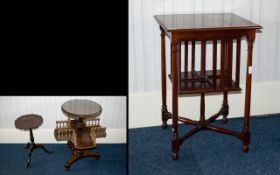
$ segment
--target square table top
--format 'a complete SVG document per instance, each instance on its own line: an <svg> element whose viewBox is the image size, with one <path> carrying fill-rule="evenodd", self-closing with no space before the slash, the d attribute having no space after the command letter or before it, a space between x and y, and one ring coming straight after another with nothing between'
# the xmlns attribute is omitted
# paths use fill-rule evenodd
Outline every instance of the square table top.
<svg viewBox="0 0 280 175"><path fill-rule="evenodd" d="M161 25L167 32L184 31L200 31L215 30L219 30L252 29L259 29L263 28L261 26L241 17L238 16L232 13L204 13L202 14L180 14L160 15L156 15L154 16L159 25Z"/></svg>

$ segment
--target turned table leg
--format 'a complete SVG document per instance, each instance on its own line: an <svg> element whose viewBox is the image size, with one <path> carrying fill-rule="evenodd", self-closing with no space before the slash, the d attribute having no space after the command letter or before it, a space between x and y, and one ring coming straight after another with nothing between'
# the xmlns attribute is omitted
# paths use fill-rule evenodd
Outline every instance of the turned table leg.
<svg viewBox="0 0 280 175"><path fill-rule="evenodd" d="M28 168L31 162L31 156L34 149L35 149L34 144L31 144L28 149L28 160L25 166L25 168Z"/></svg>
<svg viewBox="0 0 280 175"><path fill-rule="evenodd" d="M28 148L28 160L26 166L25 164L25 168L28 168L31 162L31 156L33 151L35 147L34 146L34 139L32 129L29 129L30 133L30 139L31 143L28 142L26 148L27 150Z"/></svg>
<svg viewBox="0 0 280 175"><path fill-rule="evenodd" d="M172 74L172 115L173 113L172 120L172 133L173 131L172 140L172 159L174 160L178 160L178 152L180 143L178 135L178 63L177 56L176 58L178 43L173 40L172 39L171 46L171 57L172 71L171 76Z"/></svg>
<svg viewBox="0 0 280 175"><path fill-rule="evenodd" d="M33 133L31 128L30 130L29 128L30 134L30 141L32 142L28 142L26 147L24 148L28 149L28 160L25 166L27 168L28 168L31 162L31 157L34 149L40 148L44 150L47 153L53 153L53 151L49 151L41 144L35 144L34 139Z"/></svg>
<svg viewBox="0 0 280 175"><path fill-rule="evenodd" d="M160 26L161 34L161 74L162 92L162 107L161 111L162 115L162 128L167 128L167 120L171 118L171 114L168 112L166 102L166 64L165 47L165 32L163 28L161 27Z"/></svg>
<svg viewBox="0 0 280 175"><path fill-rule="evenodd" d="M222 107L221 111L222 109L223 120L222 118L223 123L227 123L228 119L227 117L229 113L228 98L228 92L226 91L224 91L223 96L223 102Z"/></svg>
<svg viewBox="0 0 280 175"><path fill-rule="evenodd" d="M252 71L252 60L253 44L255 36L255 30L252 30L248 32L247 40L248 44L248 55L247 62L246 77L246 81L245 100L244 121L244 124L242 134L243 147L242 148L243 152L248 152L249 148L250 138L249 121L250 113L251 92Z"/></svg>
<svg viewBox="0 0 280 175"><path fill-rule="evenodd" d="M205 93L201 93L200 100L200 122L204 123L205 121ZM203 124L202 126L204 126Z"/></svg>

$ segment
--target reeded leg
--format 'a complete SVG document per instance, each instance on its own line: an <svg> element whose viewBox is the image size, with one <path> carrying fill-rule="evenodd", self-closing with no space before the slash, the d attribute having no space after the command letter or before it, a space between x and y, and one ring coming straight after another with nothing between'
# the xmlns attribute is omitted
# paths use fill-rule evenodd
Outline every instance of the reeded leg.
<svg viewBox="0 0 280 175"><path fill-rule="evenodd" d="M223 123L227 123L228 122L228 118L227 117L229 113L228 98L228 92L225 91L223 94L223 99L222 110L223 120L222 118Z"/></svg>

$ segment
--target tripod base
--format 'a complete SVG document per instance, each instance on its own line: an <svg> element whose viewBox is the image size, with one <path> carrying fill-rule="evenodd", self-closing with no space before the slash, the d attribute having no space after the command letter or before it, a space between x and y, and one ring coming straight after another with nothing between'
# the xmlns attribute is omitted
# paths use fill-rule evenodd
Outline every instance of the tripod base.
<svg viewBox="0 0 280 175"><path fill-rule="evenodd" d="M31 142L28 142L26 147L24 148L28 149L28 161L25 166L25 168L28 168L31 162L31 157L33 150L39 148L43 149L46 153L53 153L53 151L49 151L41 144L36 144L33 142L29 143Z"/></svg>
<svg viewBox="0 0 280 175"><path fill-rule="evenodd" d="M73 163L78 160L86 157L95 157L96 160L99 160L101 156L102 155L98 152L93 152L89 150L82 150L74 148L73 147L73 151L72 154L70 158L66 163L65 166L65 170L68 171L69 171L72 164Z"/></svg>

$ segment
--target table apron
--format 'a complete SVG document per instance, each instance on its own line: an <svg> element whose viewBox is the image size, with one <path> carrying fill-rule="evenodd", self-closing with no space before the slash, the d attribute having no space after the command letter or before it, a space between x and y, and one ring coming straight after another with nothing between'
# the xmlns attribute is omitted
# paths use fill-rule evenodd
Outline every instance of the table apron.
<svg viewBox="0 0 280 175"><path fill-rule="evenodd" d="M238 39L243 37L247 37L249 36L251 32L255 32L256 29L248 29L244 30L238 29L240 30L219 30L201 31L193 31L175 32L171 32L170 35L170 40L171 38L172 42L187 41L198 41L213 40L232 39Z"/></svg>

